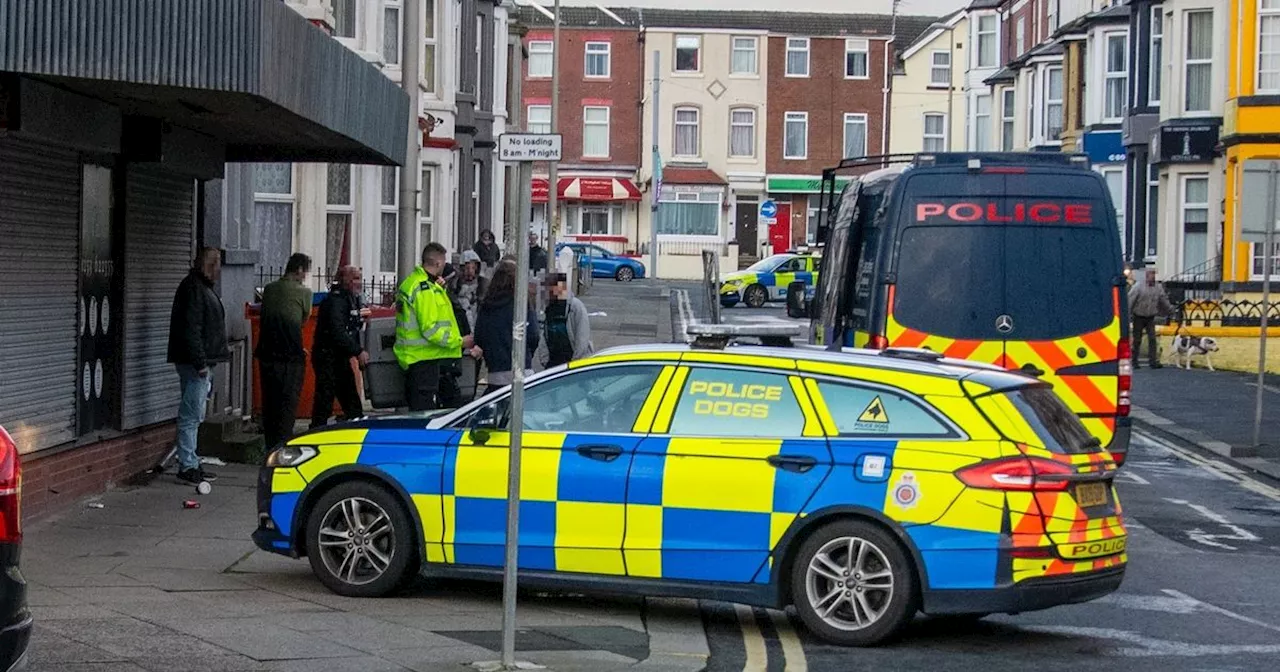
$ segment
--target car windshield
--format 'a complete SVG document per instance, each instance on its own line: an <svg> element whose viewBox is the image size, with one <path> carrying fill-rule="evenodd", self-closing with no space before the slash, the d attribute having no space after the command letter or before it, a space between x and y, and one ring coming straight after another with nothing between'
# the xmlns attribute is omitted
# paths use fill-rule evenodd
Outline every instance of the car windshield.
<svg viewBox="0 0 1280 672"><path fill-rule="evenodd" d="M782 263L791 257L791 255L774 255L758 261L744 270L754 272L770 272L776 269Z"/></svg>

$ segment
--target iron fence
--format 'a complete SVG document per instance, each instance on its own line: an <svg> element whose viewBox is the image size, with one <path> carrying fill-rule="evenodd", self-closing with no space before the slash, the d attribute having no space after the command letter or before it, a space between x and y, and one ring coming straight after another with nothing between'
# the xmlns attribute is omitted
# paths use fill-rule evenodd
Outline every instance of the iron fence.
<svg viewBox="0 0 1280 672"><path fill-rule="evenodd" d="M1190 299L1174 303L1175 309L1169 319L1170 323L1191 327L1261 327L1263 305L1261 301L1206 300ZM1268 326L1280 326L1280 304L1272 303L1267 308Z"/></svg>
<svg viewBox="0 0 1280 672"><path fill-rule="evenodd" d="M361 295L365 305L393 306L399 283L393 275L378 274L373 276L365 275L362 279ZM314 292L327 292L337 280L338 269L313 268L309 274L306 283ZM257 271L257 281L255 285L256 299L261 300L261 290L268 284L282 277L284 273L284 267L259 267Z"/></svg>
<svg viewBox="0 0 1280 672"><path fill-rule="evenodd" d="M1216 257L1201 264L1189 268L1163 282L1171 301L1178 303L1189 301L1216 300L1221 298L1221 275L1222 261L1221 257Z"/></svg>

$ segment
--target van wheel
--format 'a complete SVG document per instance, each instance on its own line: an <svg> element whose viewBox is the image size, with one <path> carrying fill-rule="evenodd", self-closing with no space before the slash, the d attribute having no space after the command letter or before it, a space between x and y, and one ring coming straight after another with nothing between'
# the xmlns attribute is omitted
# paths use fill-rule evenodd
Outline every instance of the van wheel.
<svg viewBox="0 0 1280 672"><path fill-rule="evenodd" d="M350 597L380 597L391 593L411 579L411 560L415 558L413 526L398 498L384 488L366 481L352 481L338 485L323 495L308 514L306 532L309 561L315 574L324 585L337 594Z"/></svg>
<svg viewBox="0 0 1280 672"><path fill-rule="evenodd" d="M883 643L899 634L916 613L916 575L910 559L899 543L881 528L867 522L852 519L834 522L823 527L807 538L799 550L791 569L791 599L801 620L818 637L831 643L844 646L871 646Z"/></svg>
<svg viewBox="0 0 1280 672"><path fill-rule="evenodd" d="M757 283L748 287L745 291L743 296L743 300L750 308L759 308L765 305L768 297L766 289Z"/></svg>

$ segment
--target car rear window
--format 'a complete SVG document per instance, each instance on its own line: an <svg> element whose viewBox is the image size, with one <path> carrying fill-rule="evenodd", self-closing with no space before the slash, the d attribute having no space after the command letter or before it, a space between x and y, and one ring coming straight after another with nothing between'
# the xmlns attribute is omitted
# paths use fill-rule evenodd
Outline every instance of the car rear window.
<svg viewBox="0 0 1280 672"><path fill-rule="evenodd" d="M1003 393L1044 444L1044 449L1063 454L1077 454L1099 452L1101 448L1098 439L1091 434L1076 415L1065 404L1050 387L1030 387Z"/></svg>

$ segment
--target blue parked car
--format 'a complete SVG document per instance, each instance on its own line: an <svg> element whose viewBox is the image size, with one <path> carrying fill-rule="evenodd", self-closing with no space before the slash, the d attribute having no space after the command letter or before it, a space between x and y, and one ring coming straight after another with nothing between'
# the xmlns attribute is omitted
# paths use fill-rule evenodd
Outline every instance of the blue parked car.
<svg viewBox="0 0 1280 672"><path fill-rule="evenodd" d="M586 256L590 258L593 278L613 278L619 281L629 282L634 279L643 279L645 275L645 266L638 260L617 255L596 245L572 242L559 244L556 248L557 255L564 246L570 247L579 258Z"/></svg>

